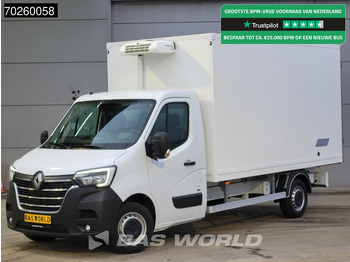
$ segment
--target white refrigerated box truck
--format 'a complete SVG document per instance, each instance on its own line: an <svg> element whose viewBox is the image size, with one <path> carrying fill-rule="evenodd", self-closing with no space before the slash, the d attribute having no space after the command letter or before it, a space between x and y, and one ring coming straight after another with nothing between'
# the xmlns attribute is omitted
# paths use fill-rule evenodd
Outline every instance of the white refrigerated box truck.
<svg viewBox="0 0 350 262"><path fill-rule="evenodd" d="M284 215L295 218L303 215L312 186L328 186L328 173L319 171L321 166L342 162L340 59L340 47L335 45L221 45L219 34L201 34L107 44L108 70L108 92L85 95L77 99L50 136L43 132L41 139L42 145L16 161L10 168L10 187L6 206L8 226L35 241L46 241L56 238L93 236L107 231L111 237L110 246L119 252L126 253L141 251L153 233L173 226L201 219L207 214L269 201L278 201Z"/></svg>

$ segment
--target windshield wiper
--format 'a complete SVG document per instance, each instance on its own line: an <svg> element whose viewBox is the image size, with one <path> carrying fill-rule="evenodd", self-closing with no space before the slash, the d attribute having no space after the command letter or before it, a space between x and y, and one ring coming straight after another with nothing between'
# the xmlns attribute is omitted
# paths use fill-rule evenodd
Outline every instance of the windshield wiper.
<svg viewBox="0 0 350 262"><path fill-rule="evenodd" d="M47 142L47 144L49 144L60 147L66 149L68 149L68 146L64 144L60 143L52 142Z"/></svg>
<svg viewBox="0 0 350 262"><path fill-rule="evenodd" d="M77 145L77 147L82 147L94 149L104 149L102 147L93 145Z"/></svg>

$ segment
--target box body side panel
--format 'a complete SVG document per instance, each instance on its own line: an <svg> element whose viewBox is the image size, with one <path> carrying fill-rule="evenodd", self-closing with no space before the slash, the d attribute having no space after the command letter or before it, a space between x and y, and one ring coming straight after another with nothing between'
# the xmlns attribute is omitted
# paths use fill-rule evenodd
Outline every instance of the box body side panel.
<svg viewBox="0 0 350 262"><path fill-rule="evenodd" d="M342 162L340 64L340 56L339 47L331 46L281 45L222 45L216 41L213 48L214 78L214 116L216 125L215 134L215 163L216 169L212 176L210 181L217 181L226 180L323 165Z"/></svg>

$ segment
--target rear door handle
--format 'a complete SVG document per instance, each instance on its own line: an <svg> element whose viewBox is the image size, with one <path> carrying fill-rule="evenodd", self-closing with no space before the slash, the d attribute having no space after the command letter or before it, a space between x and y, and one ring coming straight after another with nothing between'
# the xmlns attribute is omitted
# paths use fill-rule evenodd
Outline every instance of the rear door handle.
<svg viewBox="0 0 350 262"><path fill-rule="evenodd" d="M187 160L184 164L184 166L193 166L197 163L195 161Z"/></svg>

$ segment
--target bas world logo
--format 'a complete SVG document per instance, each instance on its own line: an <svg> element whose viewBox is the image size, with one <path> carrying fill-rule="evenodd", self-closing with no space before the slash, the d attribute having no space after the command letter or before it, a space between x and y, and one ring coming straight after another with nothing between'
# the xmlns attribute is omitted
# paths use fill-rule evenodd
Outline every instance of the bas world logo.
<svg viewBox="0 0 350 262"><path fill-rule="evenodd" d="M194 235L186 234L182 236L178 234L174 234L174 246L178 247L183 246L192 247L197 245L203 247L215 246L248 247L256 247L261 245L263 237L259 234L249 234L245 237L238 234L231 235L229 234L220 234L216 235L210 234L196 234ZM105 231L99 234L98 234L93 237L89 236L89 250L93 250L103 245L103 243L109 245L109 231ZM137 243L144 246L153 246L155 247L164 246L166 242L166 234L154 234L149 242L145 237L141 242ZM120 239L117 242L117 246L123 246L128 245Z"/></svg>
<svg viewBox="0 0 350 262"><path fill-rule="evenodd" d="M88 242L88 246L89 250L93 250L103 245L103 241L106 245L109 245L109 233L107 230L103 232L98 234L93 237L89 236ZM93 238L99 239L97 240L103 240L101 241L97 241Z"/></svg>
<svg viewBox="0 0 350 262"><path fill-rule="evenodd" d="M202 247L215 246L219 246L224 245L222 246L241 247L254 247L259 246L262 242L262 235L258 234L248 234L245 239L238 234L233 235L227 234L211 235L213 234L205 234L203 235L197 234L193 236L186 234L181 239L179 235L175 235L175 246L193 246L197 245Z"/></svg>

